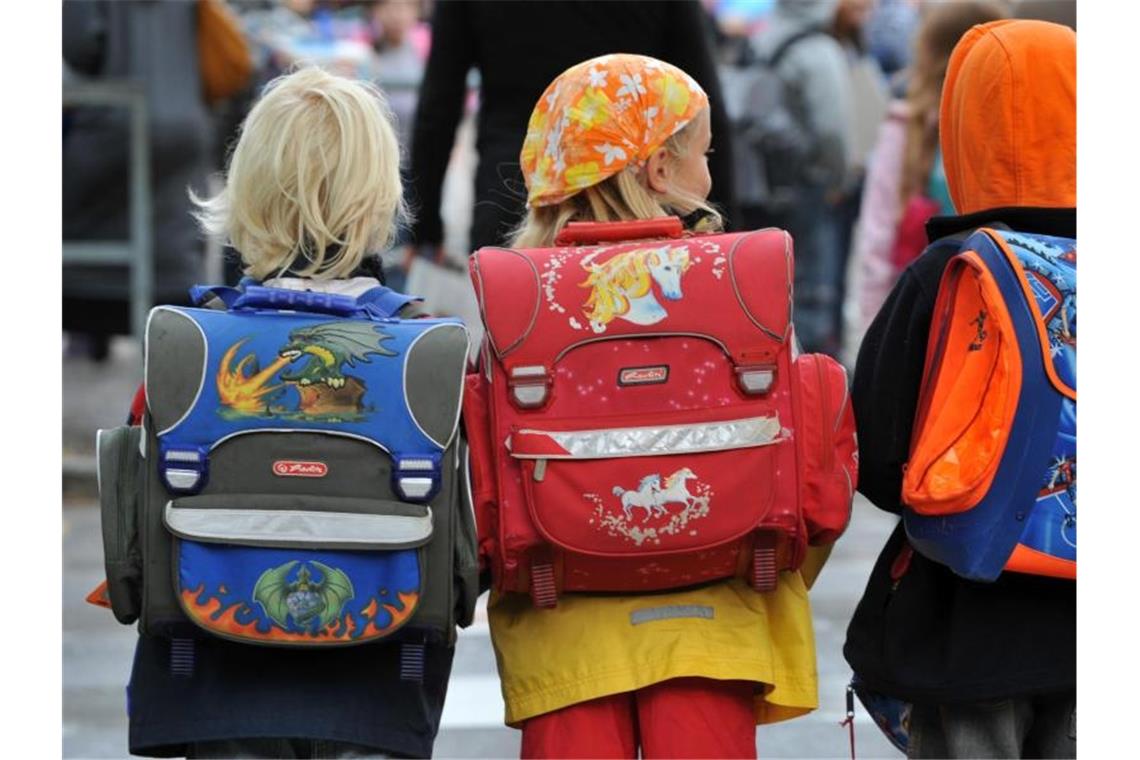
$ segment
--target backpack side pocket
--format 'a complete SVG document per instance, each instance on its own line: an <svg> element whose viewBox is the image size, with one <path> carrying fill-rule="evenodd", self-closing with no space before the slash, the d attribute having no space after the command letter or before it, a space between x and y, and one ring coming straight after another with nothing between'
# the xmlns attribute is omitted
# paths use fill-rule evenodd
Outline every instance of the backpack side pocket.
<svg viewBox="0 0 1140 760"><path fill-rule="evenodd" d="M917 515L942 516L964 512L976 506L987 494L1002 462L1022 390L1022 362L1014 326L997 282L980 256L972 250L953 258L945 271L936 302L910 456L904 476L903 500Z"/></svg>
<svg viewBox="0 0 1140 760"><path fill-rule="evenodd" d="M804 519L809 545L831 544L845 531L850 519L852 502L857 480L858 460L854 418L848 390L846 370L839 363L824 355L804 354L796 359L795 368L801 397L797 434L802 440L801 489Z"/></svg>
<svg viewBox="0 0 1140 760"><path fill-rule="evenodd" d="M454 568L456 590L455 622L461 627L468 627L474 619L476 601L479 595L479 565L474 508L472 492L470 450L465 439L461 438L459 448L459 488L461 495L457 508L457 525L454 538L455 555Z"/></svg>
<svg viewBox="0 0 1140 760"><path fill-rule="evenodd" d="M466 481L470 488L470 496L476 529L479 564L481 569L493 562L497 556L498 517L496 476L494 464L489 403L490 389L484 376L478 372L468 373L465 379L462 417L469 455L469 469Z"/></svg>
<svg viewBox="0 0 1140 760"><path fill-rule="evenodd" d="M113 614L121 624L134 623L140 615L142 596L142 565L138 520L142 459L139 447L143 428L136 426L121 426L113 429L98 430L96 443L98 480L107 592Z"/></svg>

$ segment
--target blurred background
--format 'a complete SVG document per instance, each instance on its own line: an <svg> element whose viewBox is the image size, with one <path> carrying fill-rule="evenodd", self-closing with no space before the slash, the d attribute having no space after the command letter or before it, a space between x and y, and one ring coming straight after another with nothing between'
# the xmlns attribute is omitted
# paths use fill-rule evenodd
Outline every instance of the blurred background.
<svg viewBox="0 0 1140 760"><path fill-rule="evenodd" d="M64 0L62 39L64 631L64 756L126 756L125 688L136 634L82 599L102 577L94 456L94 430L121 424L143 371L139 334L147 311L155 303L185 303L190 284L235 282L242 272L234 252L204 239L191 218L188 192L213 193L244 116L266 82L298 65L319 65L342 75L372 80L385 91L400 126L406 189L416 217L392 250L382 252L389 286L424 296L430 311L462 317L478 331L478 315L466 274L466 256L479 246L500 243L524 212L525 192L517 164L528 114L548 82L571 64L605 52L643 52L687 69L709 93L713 109L712 201L724 212L729 229L787 228L796 240L796 331L806 350L827 352L853 368L861 337L897 277L924 245L923 224L932 215L953 213L937 148L937 107L946 60L959 36L973 24L1005 16L1046 19L1076 28L1075 0L942 0L718 0L659 2L469 2L430 0ZM839 727L849 671L840 653L847 621L893 519L858 498L854 520L812 593L819 657L821 709L805 718L758 730L758 751L764 757L841 757L849 755L846 729ZM436 755L444 757L517 757L518 733L502 725L502 703L483 611L461 636ZM860 756L897 756L862 712L856 722Z"/></svg>

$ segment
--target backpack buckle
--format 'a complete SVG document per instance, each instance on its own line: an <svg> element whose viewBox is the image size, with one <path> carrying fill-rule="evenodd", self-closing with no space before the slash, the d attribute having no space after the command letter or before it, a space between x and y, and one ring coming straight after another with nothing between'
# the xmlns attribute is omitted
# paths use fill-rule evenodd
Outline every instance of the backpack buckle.
<svg viewBox="0 0 1140 760"><path fill-rule="evenodd" d="M777 368L775 364L758 364L754 365L735 366L735 371L738 383L743 392L750 395L766 395L775 383Z"/></svg>
<svg viewBox="0 0 1140 760"><path fill-rule="evenodd" d="M163 443L160 448L159 472L164 484L169 491L180 494L195 494L204 487L208 479L209 466L208 449L202 446L182 446Z"/></svg>
<svg viewBox="0 0 1140 760"><path fill-rule="evenodd" d="M394 491L402 500L412 502L429 502L438 492L441 485L441 457L438 453L427 455L412 455L395 458L392 474Z"/></svg>
<svg viewBox="0 0 1140 760"><path fill-rule="evenodd" d="M546 368L541 365L532 365L515 367L510 370L508 378L508 386L510 390L510 397L515 405L524 409L533 409L545 405L549 394L549 389L552 384L552 379Z"/></svg>

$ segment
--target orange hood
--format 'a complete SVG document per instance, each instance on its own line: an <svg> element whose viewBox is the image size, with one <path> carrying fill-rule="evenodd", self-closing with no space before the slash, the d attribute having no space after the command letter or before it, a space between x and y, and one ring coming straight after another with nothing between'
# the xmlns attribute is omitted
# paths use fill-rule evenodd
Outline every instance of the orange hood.
<svg viewBox="0 0 1140 760"><path fill-rule="evenodd" d="M968 214L987 209L1013 206L1036 207L1076 207L1076 34L1068 27L1034 20L1001 20L973 27L961 39L952 53L944 84L940 110L941 146L949 191L958 214Z"/></svg>

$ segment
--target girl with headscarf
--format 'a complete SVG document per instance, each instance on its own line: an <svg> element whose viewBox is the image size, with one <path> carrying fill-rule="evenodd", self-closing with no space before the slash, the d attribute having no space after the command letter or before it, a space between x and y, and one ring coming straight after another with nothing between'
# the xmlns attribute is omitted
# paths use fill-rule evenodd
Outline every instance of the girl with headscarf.
<svg viewBox="0 0 1140 760"><path fill-rule="evenodd" d="M565 594L554 609L537 609L527 595L492 592L489 620L507 710L506 723L523 729L522 757L650 757L756 757L755 726L803 715L818 706L814 643L807 589L814 572L781 572L775 591L760 595L739 578L691 589L651 594ZM677 215L694 231L719 229L720 215L706 201L711 185L706 158L711 140L708 96L687 73L649 56L614 54L589 60L570 68L552 82L533 109L520 159L528 191L528 213L513 237L514 248L550 247L559 231L570 221L618 221Z"/></svg>

